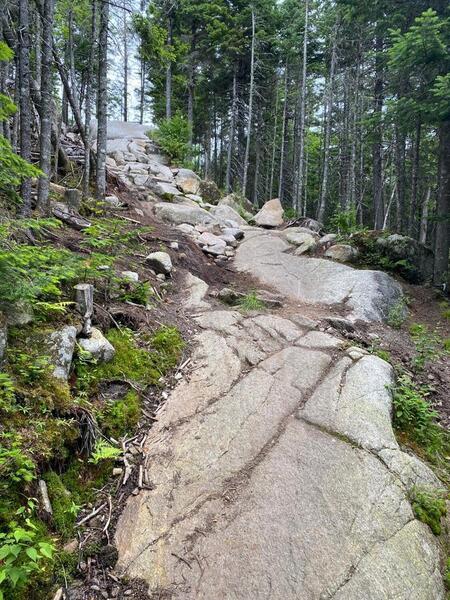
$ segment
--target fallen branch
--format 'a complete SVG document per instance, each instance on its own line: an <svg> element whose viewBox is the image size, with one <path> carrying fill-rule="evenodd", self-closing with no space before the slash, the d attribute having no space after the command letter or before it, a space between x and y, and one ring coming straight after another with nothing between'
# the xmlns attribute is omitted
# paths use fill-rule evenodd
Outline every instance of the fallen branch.
<svg viewBox="0 0 450 600"><path fill-rule="evenodd" d="M77 523L77 527L79 527L86 522L98 514L106 507L106 503L103 503L102 505L95 509L89 514L80 521Z"/></svg>

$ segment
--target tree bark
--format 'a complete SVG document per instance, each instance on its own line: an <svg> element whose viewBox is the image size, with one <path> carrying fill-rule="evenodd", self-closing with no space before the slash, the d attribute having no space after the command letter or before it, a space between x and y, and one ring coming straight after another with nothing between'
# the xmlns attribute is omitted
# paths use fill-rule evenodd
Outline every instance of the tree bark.
<svg viewBox="0 0 450 600"><path fill-rule="evenodd" d="M449 229L450 221L450 120L441 124L439 133L440 137L440 172L439 191L436 214L435 264L434 265L434 283L448 291L449 279L449 259L450 237Z"/></svg>
<svg viewBox="0 0 450 600"><path fill-rule="evenodd" d="M281 140L280 157L279 187L278 188L278 197L281 203L283 201L284 189L284 166L286 151L286 134L287 128L288 110L288 61L286 61L285 70L284 95L283 115L282 132Z"/></svg>
<svg viewBox="0 0 450 600"><path fill-rule="evenodd" d="M275 82L276 90L275 113L273 136L272 143L272 151L270 172L269 195L270 200L273 194L274 179L275 169L276 151L278 128L278 119L279 97L279 84L277 76Z"/></svg>
<svg viewBox="0 0 450 600"><path fill-rule="evenodd" d="M89 186L91 171L91 152L90 145L91 127L90 127L92 108L93 78L93 72L95 56L97 31L97 2L93 1L91 9L91 30L90 39L89 62L87 75L86 88L85 117L84 166L83 183L82 187L83 197L88 197L89 193Z"/></svg>
<svg viewBox="0 0 450 600"><path fill-rule="evenodd" d="M98 76L97 119L98 123L97 130L97 153L96 176L96 194L98 199L104 199L106 191L106 157L107 135L107 117L108 101L107 78L107 55L108 33L109 9L109 4L108 0L100 0L100 20L99 39L98 62Z"/></svg>
<svg viewBox="0 0 450 600"><path fill-rule="evenodd" d="M408 234L413 237L415 237L415 221L417 212L419 207L418 198L420 163L420 151L421 139L422 125L420 120L417 121L414 142L414 147L411 176L411 198L408 225Z"/></svg>
<svg viewBox="0 0 450 600"><path fill-rule="evenodd" d="M39 178L38 187L38 208L46 215L50 214L49 191L49 185L51 174L52 127L52 110L53 106L52 95L52 54L53 42L52 38L54 7L54 0L44 0L43 4L42 27L42 53L41 91L40 132L40 168L44 174Z"/></svg>
<svg viewBox="0 0 450 600"><path fill-rule="evenodd" d="M308 29L309 23L309 0L305 0L305 27L303 43L303 56L302 77L300 93L301 94L300 111L299 136L299 147L297 183L295 195L294 207L298 215L301 211L304 182L304 165L305 143L305 138L306 132L305 128L306 116L306 94L307 72Z"/></svg>
<svg viewBox="0 0 450 600"><path fill-rule="evenodd" d="M128 120L128 72L129 68L128 45L128 30L127 15L124 9L123 16L123 40L124 54L123 77L123 118L126 123Z"/></svg>
<svg viewBox="0 0 450 600"><path fill-rule="evenodd" d="M232 164L234 144L235 132L236 117L237 101L237 68L235 65L233 72L233 83L232 102L230 124L230 128L229 141L227 155L226 180L226 190L229 194L232 188L232 184L231 180L232 176Z"/></svg>
<svg viewBox="0 0 450 600"><path fill-rule="evenodd" d="M338 24L336 23L333 33L332 49L329 76L325 91L325 97L324 101L325 107L325 121L324 142L323 165L322 180L320 197L317 218L319 222L323 222L327 204L329 170L330 148L331 135L334 83L335 73L337 61L337 42Z"/></svg>
<svg viewBox="0 0 450 600"><path fill-rule="evenodd" d="M169 60L167 65L166 72L166 84L165 88L166 102L166 118L169 119L172 117L172 62L173 61ZM173 18L171 12L168 16L167 33L167 46L171 47L173 40Z"/></svg>
<svg viewBox="0 0 450 600"><path fill-rule="evenodd" d="M373 196L374 218L374 229L382 229L384 218L383 179L383 166L382 145L383 139L382 120L384 84L384 76L382 60L383 44L383 38L377 34L375 42L375 74L374 97L374 109L375 125L373 134L374 138L372 150L373 156Z"/></svg>
<svg viewBox="0 0 450 600"><path fill-rule="evenodd" d="M244 158L244 162L242 186L242 192L245 197L246 193L248 174L249 162L251 139L253 112L254 84L255 78L255 54L256 32L256 17L254 8L252 6L252 31L251 54L251 68L250 79L249 102L248 111L247 128L246 145Z"/></svg>
<svg viewBox="0 0 450 600"><path fill-rule="evenodd" d="M32 115L30 93L30 43L29 20L29 5L28 0L19 0L19 78L20 94L19 98L20 114L20 151L21 157L28 161L31 161L31 133ZM28 216L31 212L31 179L26 179L21 186L21 194L23 203L20 211L22 216Z"/></svg>
<svg viewBox="0 0 450 600"><path fill-rule="evenodd" d="M429 184L427 191L427 193L423 202L422 209L422 214L420 226L419 238L419 242L425 246L427 242L428 226L429 211L431 195L431 187Z"/></svg>

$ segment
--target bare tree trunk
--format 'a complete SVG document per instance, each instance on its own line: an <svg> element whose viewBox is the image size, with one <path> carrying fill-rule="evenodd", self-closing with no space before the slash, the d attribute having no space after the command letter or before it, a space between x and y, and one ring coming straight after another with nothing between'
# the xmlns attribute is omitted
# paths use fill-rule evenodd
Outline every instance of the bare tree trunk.
<svg viewBox="0 0 450 600"><path fill-rule="evenodd" d="M166 72L166 84L165 88L166 102L166 118L170 119L172 115L172 62L173 61L169 60L167 65ZM168 18L167 45L172 47L173 37L173 17L169 13Z"/></svg>
<svg viewBox="0 0 450 600"><path fill-rule="evenodd" d="M354 83L354 87L353 104L351 114L351 145L349 171L348 200L348 207L354 209L356 202L356 160L357 138L357 134L358 122L360 118L359 111L360 78L361 62L360 49L358 49L358 55L356 67L356 73Z"/></svg>
<svg viewBox="0 0 450 600"><path fill-rule="evenodd" d="M332 48L329 77L325 90L325 96L324 100L325 110L324 152L323 155L323 166L321 190L317 217L320 222L324 220L325 211L327 207L329 169L330 148L332 121L333 99L335 73L337 61L337 44L338 24L336 23L334 27L332 44Z"/></svg>
<svg viewBox="0 0 450 600"><path fill-rule="evenodd" d="M128 45L128 29L127 14L125 10L123 12L123 38L124 54L123 77L123 118L126 123L128 120L128 72L129 68Z"/></svg>
<svg viewBox="0 0 450 600"><path fill-rule="evenodd" d="M251 139L253 112L254 86L255 76L255 54L256 32L256 17L254 8L252 5L252 32L251 55L251 64L250 83L247 128L246 144L244 160L242 187L242 192L245 197L246 193L248 175L249 162Z"/></svg>
<svg viewBox="0 0 450 600"><path fill-rule="evenodd" d="M235 130L236 119L237 99L237 68L235 65L233 73L233 83L232 102L230 124L230 129L228 149L227 156L226 179L226 191L229 193L231 189L232 163L234 146Z"/></svg>
<svg viewBox="0 0 450 600"><path fill-rule="evenodd" d="M108 33L109 9L109 4L108 0L100 0L100 20L99 39L98 62L98 87L97 110L97 118L98 122L97 131L97 156L96 179L96 193L98 199L103 199L106 192L106 157L107 135L107 110L108 106L107 89L107 55Z"/></svg>
<svg viewBox="0 0 450 600"><path fill-rule="evenodd" d="M429 212L431 196L431 187L429 184L427 191L422 207L422 214L420 226L419 240L421 244L426 245L427 241L428 225Z"/></svg>
<svg viewBox="0 0 450 600"><path fill-rule="evenodd" d="M28 0L19 0L19 78L20 94L19 98L20 114L20 155L27 161L31 161L31 133L32 115L30 93L30 44L29 21L29 5ZM22 183L21 190L21 194L23 202L20 212L22 216L28 216L31 212L31 180L27 179Z"/></svg>
<svg viewBox="0 0 450 600"><path fill-rule="evenodd" d="M286 134L287 126L288 110L287 112L288 104L288 62L286 59L285 71L284 94L283 118L282 127L281 145L280 152L280 166L279 179L278 196L281 203L283 201L284 187L284 166L286 150Z"/></svg>
<svg viewBox="0 0 450 600"><path fill-rule="evenodd" d="M435 249L434 282L436 285L443 286L448 290L449 280L449 259L450 237L449 229L450 201L450 120L441 124L440 129L440 172L439 191L436 215L436 232Z"/></svg>
<svg viewBox="0 0 450 600"><path fill-rule="evenodd" d="M91 127L90 127L92 107L93 81L93 72L96 50L97 26L97 2L93 0L91 8L91 30L90 39L89 62L87 75L86 90L85 115L85 131L84 154L84 169L82 191L84 199L89 196L89 187L91 171L91 151L90 147Z"/></svg>
<svg viewBox="0 0 450 600"><path fill-rule="evenodd" d="M408 222L408 234L413 237L415 237L415 220L418 209L418 195L420 164L420 153L421 137L422 125L419 119L416 125L416 129L414 141L414 146L411 176L411 195L410 208Z"/></svg>
<svg viewBox="0 0 450 600"><path fill-rule="evenodd" d="M397 190L396 228L400 234L404 229L405 196L406 185L405 168L405 135L401 132L397 126L395 134L395 162L396 168Z"/></svg>
<svg viewBox="0 0 450 600"><path fill-rule="evenodd" d="M301 210L301 205L304 183L304 165L305 143L306 129L305 131L306 113L307 69L308 32L309 20L309 0L305 0L305 27L303 43L303 55L302 78L300 94L301 94L299 133L299 147L297 185L294 202L294 208L298 214Z"/></svg>
<svg viewBox="0 0 450 600"><path fill-rule="evenodd" d="M383 137L382 120L384 84L384 77L382 60L383 44L383 40L381 36L377 34L375 42L375 76L374 99L374 113L375 121L373 149L373 196L374 218L374 229L381 229L383 225L384 215L383 184L383 164L382 147Z"/></svg>
<svg viewBox="0 0 450 600"><path fill-rule="evenodd" d="M35 12L35 35L36 39L35 48L35 65L34 78L38 84L39 90L41 87L42 56L43 46L41 40L43 41L43 33L42 22L39 13L39 7Z"/></svg>
<svg viewBox="0 0 450 600"><path fill-rule="evenodd" d="M52 53L53 43L52 38L54 7L54 0L44 0L43 4L42 27L42 59L41 92L40 131L40 168L44 175L39 178L38 189L38 208L45 214L49 214L50 210L49 195L49 184L51 175L52 125Z"/></svg>
<svg viewBox="0 0 450 600"><path fill-rule="evenodd" d="M268 194L271 199L273 194L274 178L275 171L276 149L277 142L278 124L278 119L279 97L279 83L277 77L275 82L276 88L275 116L273 135L272 150L271 164L270 173L269 194Z"/></svg>

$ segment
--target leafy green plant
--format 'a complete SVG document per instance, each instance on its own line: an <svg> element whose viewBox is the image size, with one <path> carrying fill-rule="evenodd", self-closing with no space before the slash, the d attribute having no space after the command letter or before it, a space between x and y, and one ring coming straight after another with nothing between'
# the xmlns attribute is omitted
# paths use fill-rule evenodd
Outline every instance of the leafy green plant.
<svg viewBox="0 0 450 600"><path fill-rule="evenodd" d="M0 600L6 596L13 599L15 594L29 585L32 577L37 573L44 572L52 558L55 550L54 545L48 541L39 540L36 526L32 523L31 518L35 508L35 502L30 499L25 507L22 507L16 511L14 519L8 523L6 530L0 533Z"/></svg>
<svg viewBox="0 0 450 600"><path fill-rule="evenodd" d="M359 232L363 229L357 224L357 216L356 209L351 209L346 211L339 210L331 217L330 222L330 226L331 230L341 235L346 236L351 234L355 232Z"/></svg>
<svg viewBox="0 0 450 600"><path fill-rule="evenodd" d="M442 434L436 422L438 413L432 409L426 398L430 391L425 387L419 388L406 373L401 373L393 390L394 416L394 427L399 430L405 433L415 442L423 446L431 453L435 453L441 450L444 442Z"/></svg>
<svg viewBox="0 0 450 600"><path fill-rule="evenodd" d="M154 293L151 286L149 282L141 282L137 283L129 282L126 285L126 289L121 292L120 297L121 301L129 301L143 306L147 306L149 299Z"/></svg>
<svg viewBox="0 0 450 600"><path fill-rule="evenodd" d="M113 460L117 459L122 453L122 451L104 440L100 439L97 443L91 456L89 459L89 462L97 466L101 461Z"/></svg>
<svg viewBox="0 0 450 600"><path fill-rule="evenodd" d="M417 323L413 323L410 327L410 333L413 339L416 349L416 355L413 360L413 366L418 369L422 370L430 361L438 359L442 354L442 347L440 338L436 334L429 331L427 326Z"/></svg>
<svg viewBox="0 0 450 600"><path fill-rule="evenodd" d="M165 119L159 122L157 130L149 134L158 143L161 148L173 161L182 163L188 160L191 150L188 144L190 132L188 121L183 115L178 113L170 119Z"/></svg>
<svg viewBox="0 0 450 600"><path fill-rule="evenodd" d="M12 486L29 483L35 479L36 467L32 459L23 450L20 436L11 433L3 434L0 440L0 490L7 491Z"/></svg>
<svg viewBox="0 0 450 600"><path fill-rule="evenodd" d="M255 293L251 292L242 298L238 301L238 305L242 310L246 312L255 311L260 311L265 310L266 306L263 301L261 301Z"/></svg>
<svg viewBox="0 0 450 600"><path fill-rule="evenodd" d="M98 416L98 421L103 433L110 437L117 439L130 432L137 426L141 413L141 404L139 394L131 388L122 399L114 401L108 404L106 408L102 410Z"/></svg>
<svg viewBox="0 0 450 600"><path fill-rule="evenodd" d="M394 305L393 305L389 311L387 321L388 325L396 329L400 329L406 319L407 313L406 305L406 301L403 297Z"/></svg>
<svg viewBox="0 0 450 600"><path fill-rule="evenodd" d="M444 491L440 492L432 489L418 488L414 488L411 494L412 507L416 518L428 525L436 536L442 534L442 519L447 513L446 503L445 499L446 495Z"/></svg>
<svg viewBox="0 0 450 600"><path fill-rule="evenodd" d="M1 372L0 375L0 412L7 413L11 412L13 409L15 401L15 388L14 381L8 373Z"/></svg>

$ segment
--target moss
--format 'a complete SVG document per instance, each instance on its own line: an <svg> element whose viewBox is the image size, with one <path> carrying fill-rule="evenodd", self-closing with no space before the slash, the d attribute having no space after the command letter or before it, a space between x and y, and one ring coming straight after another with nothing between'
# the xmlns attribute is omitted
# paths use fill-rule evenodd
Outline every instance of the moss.
<svg viewBox="0 0 450 600"><path fill-rule="evenodd" d="M449 589L450 591L450 558L448 558L446 562L446 566L444 574L444 583L448 591Z"/></svg>
<svg viewBox="0 0 450 600"><path fill-rule="evenodd" d="M118 400L107 406L105 410L101 412L98 418L99 424L103 432L106 436L118 439L135 428L139 420L141 413L141 406L139 394L134 390L129 390L123 399Z"/></svg>
<svg viewBox="0 0 450 600"><path fill-rule="evenodd" d="M442 533L442 525L441 520L447 514L445 495L443 492L438 492L434 490L415 488L412 493L412 507L416 518L429 526L434 534L438 536Z"/></svg>
<svg viewBox="0 0 450 600"><path fill-rule="evenodd" d="M52 470L43 475L48 487L48 492L53 511L53 521L58 533L60 533L63 539L67 539L73 535L76 518L78 510L77 506L70 492L65 486L60 476Z"/></svg>
<svg viewBox="0 0 450 600"><path fill-rule="evenodd" d="M158 383L159 378L176 365L179 356L184 343L177 329L172 327L162 327L152 336L143 336L142 340L147 346L138 346L138 338L132 331L125 329L121 331L115 330L110 330L107 335L108 339L116 349L116 354L111 362L95 366L88 363L78 363L77 369L78 381L78 387L83 390L91 389L103 381L125 380L133 382L143 387Z"/></svg>

